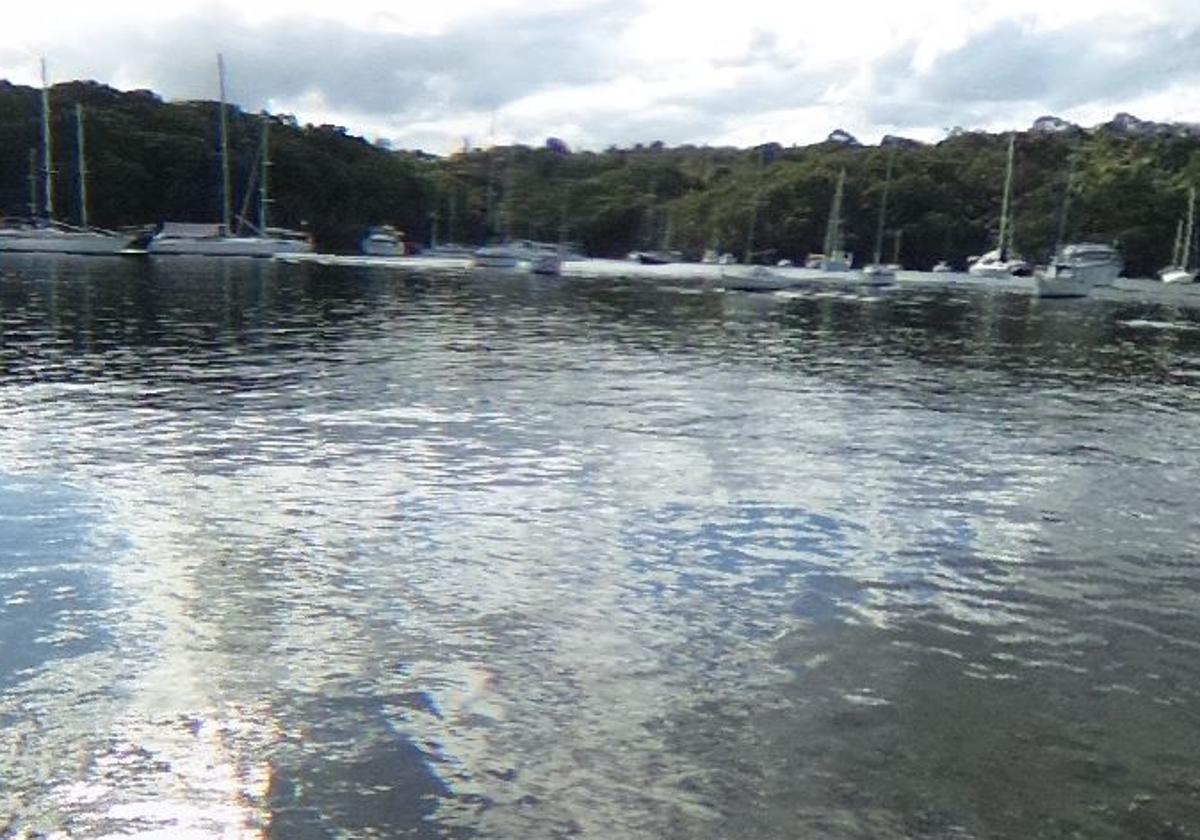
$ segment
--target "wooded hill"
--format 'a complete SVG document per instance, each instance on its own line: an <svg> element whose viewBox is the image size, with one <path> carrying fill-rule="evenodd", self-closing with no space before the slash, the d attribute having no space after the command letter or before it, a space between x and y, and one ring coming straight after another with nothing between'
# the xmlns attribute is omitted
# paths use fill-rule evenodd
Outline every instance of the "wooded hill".
<svg viewBox="0 0 1200 840"><path fill-rule="evenodd" d="M619 256L638 248L675 247L694 259L709 247L771 263L783 258L797 261L822 247L835 181L841 169L848 173L843 210L848 246L859 264L871 258L887 159L894 154L884 257L890 259L893 231L903 230L901 260L907 268L927 268L943 257L958 265L995 245L1008 137L964 131L932 146L900 141L877 147L858 146L845 137L801 148L768 144L754 149L651 145L572 153L556 141L541 147L499 147L440 157L374 145L335 126L301 125L289 115L270 115L271 225L310 228L320 249L354 251L366 225L392 223L420 243L437 239L472 244L503 235L575 243L592 256ZM1183 130L1137 130L1115 123L1094 129L1030 130L1017 136L1013 205L1016 249L1029 259L1045 260L1058 236L1069 173L1074 186L1065 221L1066 239L1116 242L1131 274L1149 275L1169 261L1178 220L1186 213L1187 187L1200 182L1200 139ZM219 219L218 105L213 102L164 102L149 91L120 92L95 82L70 82L51 88L56 213L67 221L78 219L74 103L84 105L91 222L107 227ZM0 82L0 213L25 217L30 200L30 150L40 148L41 90ZM261 116L229 108L235 214L244 207L252 220L257 210L245 195L257 159Z"/></svg>

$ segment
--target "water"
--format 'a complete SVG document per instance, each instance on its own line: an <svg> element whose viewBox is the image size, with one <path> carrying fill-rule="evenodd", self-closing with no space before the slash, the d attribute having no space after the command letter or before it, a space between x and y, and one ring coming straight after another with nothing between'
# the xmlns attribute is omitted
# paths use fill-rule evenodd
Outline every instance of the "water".
<svg viewBox="0 0 1200 840"><path fill-rule="evenodd" d="M881 293L722 294L615 279L554 281L252 263L5 260L0 265L0 837L94 837L967 838L1185 838L1200 835L1200 398L1200 313L1161 305L1035 299L970 290L902 289Z"/></svg>

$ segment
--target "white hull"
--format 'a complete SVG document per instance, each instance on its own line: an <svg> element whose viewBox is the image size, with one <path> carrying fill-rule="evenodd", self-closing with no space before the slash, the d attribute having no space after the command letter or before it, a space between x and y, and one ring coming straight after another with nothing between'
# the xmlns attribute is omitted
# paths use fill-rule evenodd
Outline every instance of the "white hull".
<svg viewBox="0 0 1200 840"><path fill-rule="evenodd" d="M796 286L801 281L761 266L726 267L721 270L721 284L726 290L741 291L775 291Z"/></svg>
<svg viewBox="0 0 1200 840"><path fill-rule="evenodd" d="M405 252L405 248L402 242L373 239L367 239L362 242L361 247L362 253L367 256L380 256L387 257L402 256Z"/></svg>
<svg viewBox="0 0 1200 840"><path fill-rule="evenodd" d="M852 255L843 253L836 253L831 255L819 254L810 254L805 263L805 268L816 270L835 272L843 272L851 270L853 259Z"/></svg>
<svg viewBox="0 0 1200 840"><path fill-rule="evenodd" d="M561 275L562 258L557 248L549 245L539 246L535 243L511 245L487 246L477 249L472 256L472 266L476 268L520 272L551 276Z"/></svg>
<svg viewBox="0 0 1200 840"><path fill-rule="evenodd" d="M1101 244L1084 243L1067 245L1061 248L1050 265L1036 273L1035 280L1038 296L1046 298L1084 297L1088 295L1093 288L1113 285L1123 269L1123 263L1118 252L1110 246Z"/></svg>
<svg viewBox="0 0 1200 840"><path fill-rule="evenodd" d="M88 255L117 255L130 249L133 237L127 235L106 233L98 231L69 231L53 229L32 229L15 231L8 230L0 231L0 252L81 254Z"/></svg>
<svg viewBox="0 0 1200 840"><path fill-rule="evenodd" d="M896 282L897 267L889 264L871 264L862 269L864 279L868 284L880 286L890 285Z"/></svg>
<svg viewBox="0 0 1200 840"><path fill-rule="evenodd" d="M1197 273L1186 269L1176 268L1163 270L1159 275L1163 283L1180 284L1193 283Z"/></svg>
<svg viewBox="0 0 1200 840"><path fill-rule="evenodd" d="M312 248L308 241L295 239L271 237L245 237L183 238L165 238L153 237L145 249L152 255L187 255L269 257L280 254L312 253Z"/></svg>

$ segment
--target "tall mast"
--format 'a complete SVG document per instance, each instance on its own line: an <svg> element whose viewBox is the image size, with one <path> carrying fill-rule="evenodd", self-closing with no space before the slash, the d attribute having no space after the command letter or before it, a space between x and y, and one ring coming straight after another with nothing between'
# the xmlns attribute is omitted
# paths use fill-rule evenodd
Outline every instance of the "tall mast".
<svg viewBox="0 0 1200 840"><path fill-rule="evenodd" d="M1015 133L1011 133L1009 141L1002 204L1002 208L998 241L999 240L1000 259L1007 259L1007 251L1010 245L1008 235L1011 190L1014 162L1015 140Z"/></svg>
<svg viewBox="0 0 1200 840"><path fill-rule="evenodd" d="M881 264L888 196L893 167L894 157L894 152L888 155L884 186L881 198L874 253L874 261L876 265Z"/></svg>
<svg viewBox="0 0 1200 840"><path fill-rule="evenodd" d="M36 218L38 209L38 173L37 169L38 157L37 150L30 146L29 153L29 177L28 175L30 193L29 194L29 217L31 221ZM1178 249L1178 241L1179 235L1177 231L1177 239L1176 244ZM1179 224L1182 225L1182 219Z"/></svg>
<svg viewBox="0 0 1200 840"><path fill-rule="evenodd" d="M841 208L843 197L845 177L844 168L839 174L833 197L824 246L825 257L830 257L842 250L841 243Z"/></svg>
<svg viewBox="0 0 1200 840"><path fill-rule="evenodd" d="M231 235L231 195L228 147L228 123L226 109L226 99L223 57L219 52L217 58L220 102L219 107L220 148L221 164L221 177L220 188L222 204L222 235Z"/></svg>
<svg viewBox="0 0 1200 840"><path fill-rule="evenodd" d="M80 225L85 229L89 228L88 208L87 175L85 152L83 109L81 103L76 103L75 110L77 135L78 175L78 183L80 207Z"/></svg>
<svg viewBox="0 0 1200 840"><path fill-rule="evenodd" d="M1060 212L1058 227L1054 252L1056 256L1065 244L1069 213L1075 178L1075 171L1073 167L1069 171Z"/></svg>
<svg viewBox="0 0 1200 840"><path fill-rule="evenodd" d="M46 62L42 58L41 63L42 87L42 136L44 171L44 188L45 196L44 203L46 218L52 221L54 216L52 151L50 113L49 108L49 88L47 80Z"/></svg>
<svg viewBox="0 0 1200 840"><path fill-rule="evenodd" d="M1183 231L1184 219L1178 219L1177 224L1172 253L1171 262L1171 267L1181 267L1182 259Z"/></svg>
<svg viewBox="0 0 1200 840"><path fill-rule="evenodd" d="M754 252L754 245L764 173L764 154L761 145L758 150L758 164L757 181L752 200L750 222L748 228L744 259L744 263L749 265L753 262Z"/></svg>
<svg viewBox="0 0 1200 840"><path fill-rule="evenodd" d="M1180 267L1186 270L1190 263L1195 215L1196 189L1193 187L1189 189L1189 202L1187 219L1185 227L1185 233L1182 242L1181 252L1182 256Z"/></svg>
<svg viewBox="0 0 1200 840"><path fill-rule="evenodd" d="M259 192L260 203L258 225L260 235L266 236L269 203L268 182L268 176L270 164L268 149L269 120L267 116L264 112L261 122L261 143L262 149L261 178Z"/></svg>

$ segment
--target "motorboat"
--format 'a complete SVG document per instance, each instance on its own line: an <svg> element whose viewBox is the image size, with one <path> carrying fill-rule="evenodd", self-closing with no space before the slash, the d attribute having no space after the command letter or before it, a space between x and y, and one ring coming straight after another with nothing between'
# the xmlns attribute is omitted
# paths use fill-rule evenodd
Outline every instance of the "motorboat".
<svg viewBox="0 0 1200 840"><path fill-rule="evenodd" d="M1046 298L1081 297L1088 295L1093 288L1112 284L1120 274L1124 266L1120 253L1111 245L1100 243L1077 243L1061 246L1047 266L1034 274L1038 296Z"/></svg>
<svg viewBox="0 0 1200 840"><path fill-rule="evenodd" d="M363 254L369 256L388 257L403 256L406 252L406 246L403 233L390 225L381 225L368 228L361 241L360 247Z"/></svg>
<svg viewBox="0 0 1200 840"><path fill-rule="evenodd" d="M484 246L476 249L472 256L472 267L477 268L524 272L534 274L558 276L561 272L562 255L557 245L526 240L515 240L510 242Z"/></svg>
<svg viewBox="0 0 1200 840"><path fill-rule="evenodd" d="M785 272L774 270L762 265L735 265L721 268L721 286L728 291L776 291L794 287L800 284L802 280Z"/></svg>

